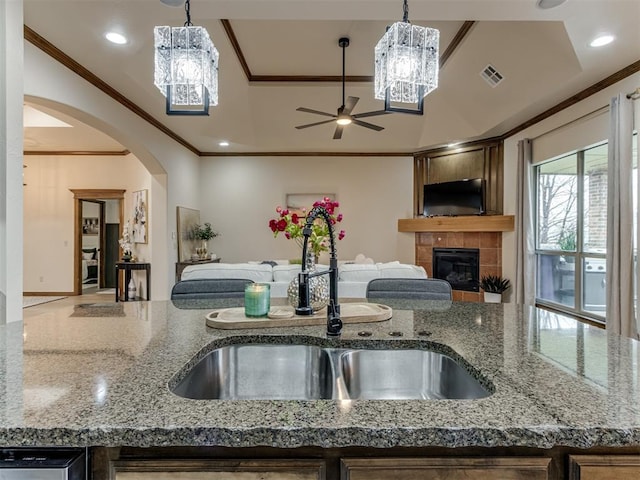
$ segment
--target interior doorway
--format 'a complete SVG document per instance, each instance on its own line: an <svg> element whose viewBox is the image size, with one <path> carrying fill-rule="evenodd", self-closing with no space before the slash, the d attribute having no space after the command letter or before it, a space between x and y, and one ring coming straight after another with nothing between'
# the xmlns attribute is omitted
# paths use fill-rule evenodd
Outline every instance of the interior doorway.
<svg viewBox="0 0 640 480"><path fill-rule="evenodd" d="M124 196L125 190L106 190L72 189L74 196L74 217L75 221L74 246L74 295L81 295L87 293L97 293L98 291L115 287L115 263L118 258L119 249L118 240L121 236L124 216Z"/></svg>
<svg viewBox="0 0 640 480"><path fill-rule="evenodd" d="M81 200L82 220L81 260L81 270L82 294L95 293L105 286L104 275L104 252L106 247L105 230L105 201L99 200Z"/></svg>

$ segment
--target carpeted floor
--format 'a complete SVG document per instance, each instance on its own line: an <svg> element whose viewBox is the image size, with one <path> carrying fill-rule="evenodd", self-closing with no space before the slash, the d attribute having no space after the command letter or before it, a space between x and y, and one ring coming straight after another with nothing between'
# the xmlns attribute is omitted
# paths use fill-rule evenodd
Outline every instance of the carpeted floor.
<svg viewBox="0 0 640 480"><path fill-rule="evenodd" d="M68 297L64 296L23 296L23 308L26 308L45 303L47 303L63 299Z"/></svg>

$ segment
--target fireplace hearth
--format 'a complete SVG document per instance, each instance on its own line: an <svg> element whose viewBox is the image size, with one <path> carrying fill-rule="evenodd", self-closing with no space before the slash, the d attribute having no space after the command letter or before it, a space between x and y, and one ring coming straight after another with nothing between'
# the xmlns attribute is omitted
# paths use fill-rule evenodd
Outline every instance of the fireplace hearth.
<svg viewBox="0 0 640 480"><path fill-rule="evenodd" d="M433 277L448 281L451 285L453 290L458 290L475 292L479 292L479 260L480 250L469 248L458 248L454 249L446 248L433 248Z"/></svg>

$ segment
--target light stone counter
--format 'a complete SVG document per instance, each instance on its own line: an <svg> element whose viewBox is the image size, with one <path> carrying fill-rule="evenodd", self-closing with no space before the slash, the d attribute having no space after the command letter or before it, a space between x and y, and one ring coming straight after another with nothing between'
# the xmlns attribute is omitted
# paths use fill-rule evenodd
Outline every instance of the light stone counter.
<svg viewBox="0 0 640 480"><path fill-rule="evenodd" d="M412 305L386 302L394 308L394 317L386 322L345 326L341 339L327 340L322 327L224 331L207 328L203 316L213 308L180 310L170 302L136 302L75 307L0 327L0 446L173 446L294 447L495 446L553 447L640 446L640 390L637 343L547 311L496 304L422 302L419 309L400 309ZM330 346L427 347L462 357L495 393L482 400L388 401L199 401L180 398L169 391L168 384L177 380L186 365L220 344L255 342L311 343ZM365 329L374 333L365 340L356 334ZM389 337L391 331L403 333L402 337Z"/></svg>

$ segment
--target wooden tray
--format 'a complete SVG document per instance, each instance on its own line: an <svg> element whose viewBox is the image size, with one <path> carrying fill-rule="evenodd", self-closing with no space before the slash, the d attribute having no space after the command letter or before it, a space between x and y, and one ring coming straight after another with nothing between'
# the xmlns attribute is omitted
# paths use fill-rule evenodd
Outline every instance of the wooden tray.
<svg viewBox="0 0 640 480"><path fill-rule="evenodd" d="M242 329L265 328L293 326L311 326L324 325L327 320L326 308L309 316L295 316L293 307L285 306L272 308L269 313L270 318L250 318L245 316L243 307L214 310L206 315L206 323L209 327L221 329ZM359 323L378 322L390 319L392 315L392 309L385 305L370 303L342 303L341 308L341 319L344 324L353 323Z"/></svg>

